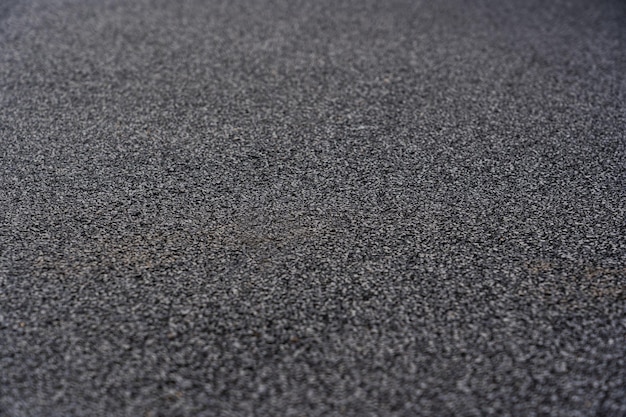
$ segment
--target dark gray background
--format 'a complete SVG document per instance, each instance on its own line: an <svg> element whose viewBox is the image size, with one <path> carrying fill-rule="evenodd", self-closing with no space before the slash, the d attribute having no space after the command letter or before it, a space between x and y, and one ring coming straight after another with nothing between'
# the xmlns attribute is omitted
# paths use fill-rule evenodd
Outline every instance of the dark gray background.
<svg viewBox="0 0 626 417"><path fill-rule="evenodd" d="M373 415L626 416L626 2L618 0L526 1L156 1L25 0L0 3L0 416L272 416Z"/></svg>

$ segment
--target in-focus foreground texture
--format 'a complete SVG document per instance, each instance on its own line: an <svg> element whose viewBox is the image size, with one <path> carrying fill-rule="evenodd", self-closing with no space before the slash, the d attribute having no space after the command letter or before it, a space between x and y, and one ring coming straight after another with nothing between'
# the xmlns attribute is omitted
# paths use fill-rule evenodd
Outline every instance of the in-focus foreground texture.
<svg viewBox="0 0 626 417"><path fill-rule="evenodd" d="M2 0L0 8L0 415L5 416L447 416L626 416L626 2L618 0L526 1L505 0L389 1L195 0Z"/></svg>

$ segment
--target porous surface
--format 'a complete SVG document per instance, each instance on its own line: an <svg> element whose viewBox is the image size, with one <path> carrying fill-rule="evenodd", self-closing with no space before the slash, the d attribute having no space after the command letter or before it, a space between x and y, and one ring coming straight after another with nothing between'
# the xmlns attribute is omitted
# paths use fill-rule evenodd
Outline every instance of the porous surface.
<svg viewBox="0 0 626 417"><path fill-rule="evenodd" d="M258 0L13 0L0 4L0 416L625 416L626 409L626 4L619 0L330 1Z"/></svg>

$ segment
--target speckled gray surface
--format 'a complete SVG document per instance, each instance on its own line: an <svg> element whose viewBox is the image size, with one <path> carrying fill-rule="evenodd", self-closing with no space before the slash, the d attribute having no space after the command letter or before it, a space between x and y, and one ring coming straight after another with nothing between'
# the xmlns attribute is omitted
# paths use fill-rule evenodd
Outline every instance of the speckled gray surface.
<svg viewBox="0 0 626 417"><path fill-rule="evenodd" d="M626 4L622 1L289 1L26 0L1 2L0 12L0 416L487 416L626 416Z"/></svg>

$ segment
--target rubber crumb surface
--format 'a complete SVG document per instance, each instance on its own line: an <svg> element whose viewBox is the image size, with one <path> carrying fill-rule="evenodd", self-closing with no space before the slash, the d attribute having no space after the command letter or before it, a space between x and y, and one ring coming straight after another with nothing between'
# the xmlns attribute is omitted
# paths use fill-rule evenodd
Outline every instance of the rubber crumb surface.
<svg viewBox="0 0 626 417"><path fill-rule="evenodd" d="M0 416L13 416L625 416L626 408L626 8L623 1L367 1L20 0L0 4Z"/></svg>

